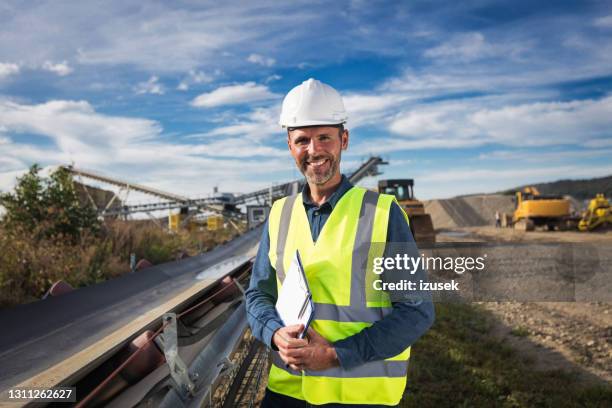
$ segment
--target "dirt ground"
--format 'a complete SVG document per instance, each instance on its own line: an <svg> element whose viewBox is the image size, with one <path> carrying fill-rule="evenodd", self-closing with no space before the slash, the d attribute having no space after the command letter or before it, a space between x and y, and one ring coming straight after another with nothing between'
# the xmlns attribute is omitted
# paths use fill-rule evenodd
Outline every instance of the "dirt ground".
<svg viewBox="0 0 612 408"><path fill-rule="evenodd" d="M610 243L612 246L612 229L600 232L559 231L525 231L515 230L511 228L496 228L491 225L485 226L456 228L450 231L468 233L472 236L487 241L522 242L557 242L580 243Z"/></svg>
<svg viewBox="0 0 612 408"><path fill-rule="evenodd" d="M612 383L612 302L483 302L482 305L496 318L496 334L506 340L510 345L535 362L535 366L544 369L559 369L576 373L581 380L598 383ZM489 226L453 228L438 233L438 242L461 241L509 242L523 244L531 242L536 243L588 243L612 249L612 231L601 233L581 233L572 231L532 232L517 231Z"/></svg>

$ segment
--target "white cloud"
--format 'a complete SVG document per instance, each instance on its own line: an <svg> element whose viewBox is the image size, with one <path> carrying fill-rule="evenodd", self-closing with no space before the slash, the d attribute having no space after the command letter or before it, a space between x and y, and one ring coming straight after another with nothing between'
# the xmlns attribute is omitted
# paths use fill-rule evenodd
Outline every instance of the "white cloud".
<svg viewBox="0 0 612 408"><path fill-rule="evenodd" d="M259 156L270 157L289 157L288 151L284 149L279 149L263 145L243 137L233 137L214 141L204 145L200 145L193 148L193 152L195 153L217 157L240 158L250 158ZM243 136L241 133L237 136Z"/></svg>
<svg viewBox="0 0 612 408"><path fill-rule="evenodd" d="M134 182L139 182L192 197L205 195L218 180L223 180L224 191L248 191L269 184L273 181L287 181L291 175L291 162L289 154L284 150L264 145L255 138L238 133L227 138L196 144L175 142L171 143L163 136L160 123L145 119L106 115L97 112L87 101L51 101L43 104L29 105L5 101L0 103L0 128L3 133L0 144L0 189L11 189L15 175L19 175L35 162L44 166L75 162L76 166L95 170ZM49 142L35 145L21 140L23 134L45 136ZM264 121L267 113L261 111L250 114L252 120ZM252 183L248 181L249 176L257 177L257 181Z"/></svg>
<svg viewBox="0 0 612 408"><path fill-rule="evenodd" d="M448 123L442 118L443 112L439 111L430 111L422 110L408 113L391 123L390 130L395 133L417 137L422 134L439 133L447 132L451 129L448 128Z"/></svg>
<svg viewBox="0 0 612 408"><path fill-rule="evenodd" d="M393 147L401 150L425 148L445 148L468 147L482 145L488 141L486 135L481 134L477 128L468 120L468 115L478 109L478 104L474 101L468 102L446 102L416 107L399 113L390 121L388 127L389 131L397 136L391 139L390 143L384 143L379 147L385 151Z"/></svg>
<svg viewBox="0 0 612 408"><path fill-rule="evenodd" d="M209 74L202 71L190 70L188 76L181 81L177 87L178 91L179 90L185 91L189 89L191 85L196 84L209 83L213 81L215 77L220 75L222 73L217 69L214 74Z"/></svg>
<svg viewBox="0 0 612 408"><path fill-rule="evenodd" d="M437 137L426 137L415 139L408 139L397 137L386 137L369 140L354 144L350 149L350 153L356 155L375 155L413 150L426 149L452 149L478 146L486 143L486 140L475 138Z"/></svg>
<svg viewBox="0 0 612 408"><path fill-rule="evenodd" d="M471 99L464 101L440 102L424 106L418 106L395 115L388 123L388 129L399 137L392 137L372 148L377 152L437 147L441 148L464 147L495 143L508 146L550 146L568 144L596 147L610 146L612 138L612 118L609 114L612 110L612 96L596 100L580 100L565 102L557 102L514 104L488 97ZM496 106L489 109L483 106Z"/></svg>
<svg viewBox="0 0 612 408"><path fill-rule="evenodd" d="M426 50L424 56L432 58L445 57L457 57L467 61L474 60L486 56L489 52L489 46L486 44L484 36L480 33L469 33L467 34L461 34L442 44L433 48Z"/></svg>
<svg viewBox="0 0 612 408"><path fill-rule="evenodd" d="M131 66L148 73L178 73L198 68L213 69L217 67L234 68L245 63L244 58L238 59L230 55L250 55L253 43L261 43L260 54L267 55L292 36L287 35L279 36L277 32L289 32L295 23L286 17L289 12L303 23L318 28L324 25L320 13L302 6L311 4L302 0L284 4L265 5L260 2L229 1L220 3L200 2L175 3L155 2L143 7L132 7L124 1L108 0L104 7L92 8L82 4L58 4L49 0L43 0L34 4L11 6L6 18L2 19L3 35L0 39L0 48L6 56L32 66L40 66L44 60L55 61L75 57L80 64L119 66Z"/></svg>
<svg viewBox="0 0 612 408"><path fill-rule="evenodd" d="M265 79L265 83L268 83L282 79L282 76L277 74L274 74L269 76Z"/></svg>
<svg viewBox="0 0 612 408"><path fill-rule="evenodd" d="M589 140L584 143L584 147L595 148L608 147L612 147L612 137L611 137L607 139L599 139Z"/></svg>
<svg viewBox="0 0 612 408"><path fill-rule="evenodd" d="M165 92L164 86L159 82L159 78L156 76L151 76L146 82L142 82L137 84L134 89L137 94L150 94L163 95Z"/></svg>
<svg viewBox="0 0 612 408"><path fill-rule="evenodd" d="M73 72L73 68L70 67L66 60L59 63L55 63L55 64L50 61L45 61L42 66L42 69L56 74L59 76L64 76L68 75Z"/></svg>
<svg viewBox="0 0 612 408"><path fill-rule="evenodd" d="M5 128L7 133L14 134L13 140L19 143L19 135L23 133L41 135L49 138L55 146L56 158L62 157L66 159L73 155L77 156L96 164L107 160L106 154L114 154L116 150L130 143L144 142L153 138L160 134L161 128L158 123L149 120L105 115L96 112L88 102L82 101L68 101L56 100L36 105L26 105L9 102L0 102L0 126ZM11 153L9 148L3 153L18 156L18 153L25 154L29 159L38 156L44 160L53 160L44 156L50 149L28 144L20 145L20 152Z"/></svg>
<svg viewBox="0 0 612 408"><path fill-rule="evenodd" d="M276 62L274 58L266 57L263 56L258 54L250 54L247 60L249 62L267 67L272 67Z"/></svg>
<svg viewBox="0 0 612 408"><path fill-rule="evenodd" d="M570 165L552 166L548 165L534 166L515 166L511 168L476 168L455 167L423 172L414 176L416 185L417 195L420 199L445 198L461 195L477 193L488 193L497 192L523 185L556 180L569 177L575 179L607 176L612 174L612 166L590 165Z"/></svg>
<svg viewBox="0 0 612 408"><path fill-rule="evenodd" d="M440 181L491 180L511 179L531 182L570 175L574 178L585 177L591 177L601 175L606 175L612 173L612 166L559 166L555 167L549 166L544 167L536 167L505 169L492 168L470 169L456 168L443 171L430 173L420 176L420 180L429 182Z"/></svg>
<svg viewBox="0 0 612 408"><path fill-rule="evenodd" d="M593 24L598 27L603 28L612 28L612 15L609 15L595 19L594 23Z"/></svg>
<svg viewBox="0 0 612 408"><path fill-rule="evenodd" d="M277 98L278 96L270 91L267 86L257 84L253 82L247 82L242 84L232 85L220 87L211 92L201 94L194 99L191 104L196 107L202 107L206 108L227 105L234 105L245 104Z"/></svg>
<svg viewBox="0 0 612 408"><path fill-rule="evenodd" d="M567 162L568 160L583 159L592 159L603 156L612 156L612 149L567 150L561 150L541 151L534 149L528 150L518 149L516 150L498 150L490 152L482 153L477 157L482 160L492 160L497 162L506 161L515 163L520 162L548 163L557 162ZM610 146L612 146L612 140L610 140Z"/></svg>
<svg viewBox="0 0 612 408"><path fill-rule="evenodd" d="M506 59L516 58L522 54L527 48L515 39L509 42L502 42L498 40L494 43L488 42L482 33L478 32L456 34L449 40L435 47L428 49L424 52L424 56L430 58L434 59L470 62L484 58L495 57L502 57Z"/></svg>
<svg viewBox="0 0 612 408"><path fill-rule="evenodd" d="M12 75L19 73L20 69L19 65L18 65L14 63L4 63L0 62L0 80L9 76Z"/></svg>
<svg viewBox="0 0 612 408"><path fill-rule="evenodd" d="M401 107L409 99L405 95L393 93L388 93L383 91L376 94L358 94L354 93L343 96L343 100L349 117L348 123L348 127L353 129L368 124L384 123L386 120L385 118Z"/></svg>
<svg viewBox="0 0 612 408"><path fill-rule="evenodd" d="M349 111L349 127L353 127L353 118L357 118L357 127L368 124L376 125L380 128L385 127L392 135L365 140L353 137L350 155L380 154L423 149L443 149L472 148L488 144L497 144L509 146L538 146L575 145L595 148L612 147L612 118L606 112L612 111L612 96L596 100L580 100L568 102L533 103L515 104L516 95L487 96L462 100L444 101L423 105L407 97L408 92L388 93L382 92L371 100L369 95L354 95L347 99L346 104ZM357 113L351 112L351 106ZM590 157L585 153L584 158Z"/></svg>
<svg viewBox="0 0 612 408"><path fill-rule="evenodd" d="M250 140L261 141L265 140L271 137L284 137L285 134L278 123L279 113L279 108L275 106L268 108L257 108L247 114L240 116L238 121L215 128L207 134L207 137L214 136L239 136L244 137Z"/></svg>
<svg viewBox="0 0 612 408"><path fill-rule="evenodd" d="M493 141L506 145L529 146L557 145L562 144L581 144L587 142L594 142L612 139L612 95L598 100L580 100L565 102L555 102L539 103L511 106L493 110L485 109L476 112L467 119L475 125Z"/></svg>

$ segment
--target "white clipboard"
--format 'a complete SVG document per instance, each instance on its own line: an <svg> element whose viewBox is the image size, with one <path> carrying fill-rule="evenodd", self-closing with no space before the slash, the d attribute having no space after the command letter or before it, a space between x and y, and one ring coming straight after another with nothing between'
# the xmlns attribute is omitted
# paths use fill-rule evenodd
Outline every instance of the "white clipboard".
<svg viewBox="0 0 612 408"><path fill-rule="evenodd" d="M303 338L314 316L314 305L312 301L312 297L300 258L299 252L297 249L280 289L275 307L285 326L300 324L304 324L304 331L300 334L299 338Z"/></svg>

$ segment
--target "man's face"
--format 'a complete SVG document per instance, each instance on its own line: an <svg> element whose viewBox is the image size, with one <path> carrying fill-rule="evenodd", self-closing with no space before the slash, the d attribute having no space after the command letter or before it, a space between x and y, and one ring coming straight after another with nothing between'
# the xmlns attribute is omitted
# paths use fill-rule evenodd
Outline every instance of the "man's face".
<svg viewBox="0 0 612 408"><path fill-rule="evenodd" d="M346 129L340 136L338 127L326 126L318 126L314 127L300 128L289 131L288 136L288 146L297 166L310 184L324 185L338 173L341 156L341 151L346 149L348 145L348 132Z"/></svg>

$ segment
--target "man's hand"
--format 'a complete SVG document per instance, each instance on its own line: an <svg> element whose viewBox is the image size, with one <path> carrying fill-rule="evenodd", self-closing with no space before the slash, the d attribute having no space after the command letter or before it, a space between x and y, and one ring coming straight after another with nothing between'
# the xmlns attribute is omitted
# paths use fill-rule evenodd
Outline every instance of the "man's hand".
<svg viewBox="0 0 612 408"><path fill-rule="evenodd" d="M296 339L286 343L287 346L281 351L281 346L276 343L282 359L293 369L298 371L307 369L315 371L322 370L339 365L335 349L332 344L311 328L309 328L307 334L309 341ZM299 334L303 328L300 324L301 328L296 332ZM303 341L307 343L297 343L297 341ZM290 326L283 329L288 329L295 326ZM277 333L283 330L279 329Z"/></svg>
<svg viewBox="0 0 612 408"><path fill-rule="evenodd" d="M295 360L289 359L288 355L289 351L305 347L308 343L308 339L299 339L298 337L304 329L304 325L302 323L297 325L293 325L280 328L274 334L272 340L273 344L278 348L280 356L285 363L289 365Z"/></svg>

